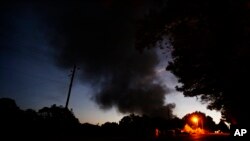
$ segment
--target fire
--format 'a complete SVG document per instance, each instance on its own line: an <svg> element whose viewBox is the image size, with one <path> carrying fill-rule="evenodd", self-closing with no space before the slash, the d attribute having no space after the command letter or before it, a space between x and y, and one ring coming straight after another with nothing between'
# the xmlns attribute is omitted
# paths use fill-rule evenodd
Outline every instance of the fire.
<svg viewBox="0 0 250 141"><path fill-rule="evenodd" d="M182 130L182 132L186 132L191 134L195 134L193 133L198 134L204 134L205 132L205 130L200 128L199 127L194 129L187 124L186 124Z"/></svg>
<svg viewBox="0 0 250 141"><path fill-rule="evenodd" d="M192 120L194 123L198 123L198 117L194 116L193 118L192 116Z"/></svg>

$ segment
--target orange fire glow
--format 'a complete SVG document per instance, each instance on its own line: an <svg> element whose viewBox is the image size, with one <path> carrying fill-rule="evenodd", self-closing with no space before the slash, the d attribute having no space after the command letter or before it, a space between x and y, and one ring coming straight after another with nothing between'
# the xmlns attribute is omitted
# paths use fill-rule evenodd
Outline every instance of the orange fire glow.
<svg viewBox="0 0 250 141"><path fill-rule="evenodd" d="M198 123L198 119L199 121L198 117L194 116L190 119L195 123Z"/></svg>
<svg viewBox="0 0 250 141"><path fill-rule="evenodd" d="M187 124L186 124L182 130L182 132L186 132L192 134L204 134L205 132L205 130L200 128L196 128L194 129Z"/></svg>

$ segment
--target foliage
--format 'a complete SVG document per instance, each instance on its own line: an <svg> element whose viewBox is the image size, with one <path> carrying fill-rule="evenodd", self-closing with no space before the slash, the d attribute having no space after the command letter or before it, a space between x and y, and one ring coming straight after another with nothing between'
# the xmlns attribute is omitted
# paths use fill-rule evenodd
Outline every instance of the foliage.
<svg viewBox="0 0 250 141"><path fill-rule="evenodd" d="M209 130L214 131L215 129L223 131L228 131L224 122L222 121L216 126L212 118L200 112L196 112L188 114L181 119L178 118L168 119L157 117L140 116L132 114L123 117L118 123L112 122L107 122L101 125L95 125L88 123L79 124L78 119L74 116L73 112L61 106L52 105L51 107L45 107L41 109L37 112L31 109L23 110L19 109L14 100L7 98L0 98L0 114L1 112L0 121L1 125L0 130L3 131L3 135L11 135L15 138L15 135L22 135L26 139L29 137L41 137L41 139L45 139L48 137L52 139L58 140L67 140L75 138L83 139L90 138L90 139L97 138L103 138L107 139L114 138L120 138L131 139L129 138L151 139L155 137L155 130L159 131L159 135L163 137L169 137L169 132L175 131L176 135L180 134L180 130L183 129L185 123L191 124L189 119L192 115L196 115L202 118L205 129Z"/></svg>
<svg viewBox="0 0 250 141"><path fill-rule="evenodd" d="M188 1L182 0L169 0L161 11L152 12L144 20L139 21L137 41L137 48L141 50L145 48L154 46L157 41L162 41L164 36L169 38L168 44L162 47L173 47L172 60L167 68L169 70L178 77L179 82L184 85L177 87L177 90L182 91L185 96L200 96L201 100L208 103L208 108L222 111L223 117L233 124L243 124L249 119L248 115L241 112L241 108L249 101L244 96L248 91L249 71L248 62L250 55L250 39L250 18L250 3L245 0L240 1L216 0L202 0L204 1L192 0Z"/></svg>

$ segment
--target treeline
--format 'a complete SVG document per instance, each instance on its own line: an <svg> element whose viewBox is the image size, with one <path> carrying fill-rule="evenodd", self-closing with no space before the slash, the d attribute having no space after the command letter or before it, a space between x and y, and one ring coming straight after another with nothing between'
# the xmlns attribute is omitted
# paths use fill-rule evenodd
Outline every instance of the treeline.
<svg viewBox="0 0 250 141"><path fill-rule="evenodd" d="M78 119L74 116L73 112L61 106L52 105L51 107L45 107L37 111L31 109L23 110L19 108L16 104L14 100L7 98L0 98L0 128L1 134L6 136L15 138L16 136L21 137L29 137L29 136L33 137L35 136L40 138L47 137L55 136L70 135L74 133L79 129L80 125Z"/></svg>
<svg viewBox="0 0 250 141"><path fill-rule="evenodd" d="M130 137L145 138L149 139L155 137L155 130L159 131L163 134L167 135L169 131L173 130L178 131L183 128L186 121L186 119L182 119L176 118L166 120L166 119L155 117L154 118L146 116L139 116L131 114L122 118L119 123L111 122L107 122L101 125L95 125L87 123L81 124L78 119L74 116L73 112L61 106L52 105L51 107L45 107L37 111L31 110L33 109L22 110L17 106L14 100L7 98L0 98L0 114L1 112L0 121L0 130L2 134L7 136L11 138L16 136L26 138L29 137L39 137L39 139L53 138L57 138L59 140L63 140L75 138L79 139L83 139L90 138L88 139L111 137L115 139L119 139L125 137Z"/></svg>

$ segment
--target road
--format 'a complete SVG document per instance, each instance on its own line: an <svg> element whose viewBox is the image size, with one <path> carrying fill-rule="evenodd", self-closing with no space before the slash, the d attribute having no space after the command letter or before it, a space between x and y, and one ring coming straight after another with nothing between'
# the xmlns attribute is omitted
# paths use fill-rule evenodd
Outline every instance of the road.
<svg viewBox="0 0 250 141"><path fill-rule="evenodd" d="M171 140L172 141L231 141L230 138L229 134L217 134L212 133L208 134L197 134L185 135L181 135L175 136L170 139L168 138L169 141ZM164 139L160 139L163 140L168 139L166 138Z"/></svg>
<svg viewBox="0 0 250 141"><path fill-rule="evenodd" d="M88 141L107 141L105 140L112 141L249 141L244 139L245 138L230 137L229 134L218 134L210 133L208 134L199 134L183 135L167 136L160 138L151 138L133 137L122 137L116 136L118 137L97 137L99 136L76 138L78 137L73 137L61 139L58 140L60 141L70 141L68 140L77 141L83 141L81 140ZM242 140L243 139L245 140Z"/></svg>

